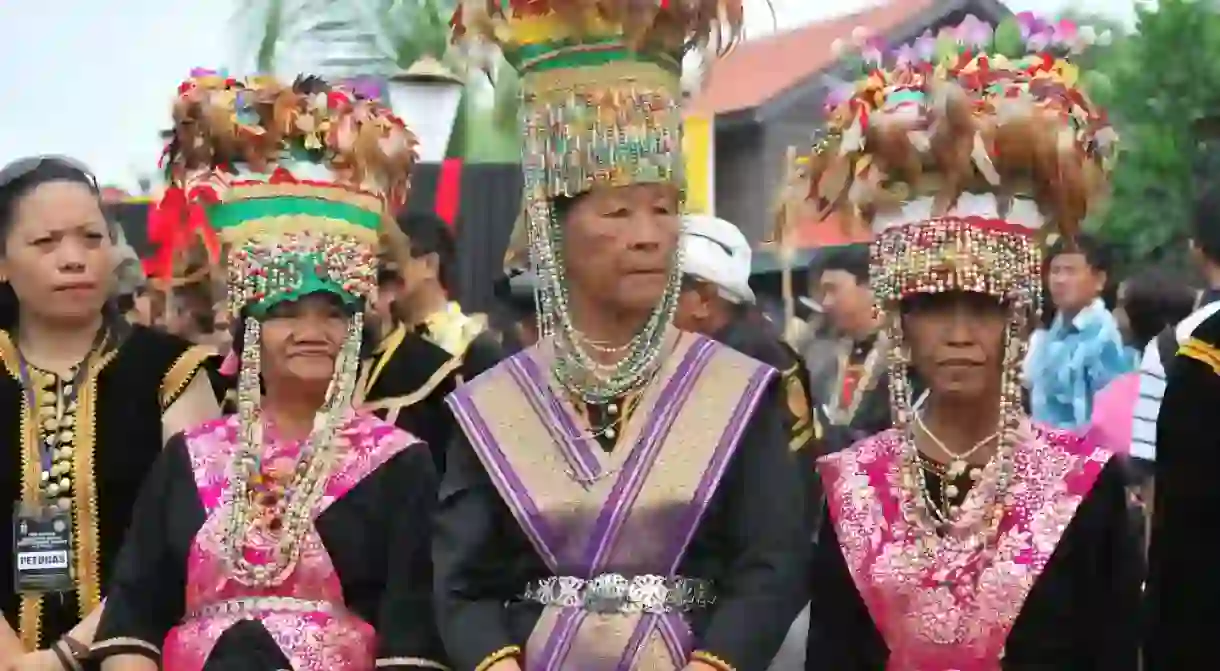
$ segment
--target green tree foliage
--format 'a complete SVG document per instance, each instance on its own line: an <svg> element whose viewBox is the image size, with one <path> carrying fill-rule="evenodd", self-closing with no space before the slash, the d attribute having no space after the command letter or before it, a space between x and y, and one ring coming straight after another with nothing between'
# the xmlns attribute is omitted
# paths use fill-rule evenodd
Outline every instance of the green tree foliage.
<svg viewBox="0 0 1220 671"><path fill-rule="evenodd" d="M1085 56L1105 77L1092 93L1099 103L1107 106L1122 139L1122 149L1113 177L1113 194L1107 206L1090 224L1106 239L1116 246L1125 265L1177 260L1185 253L1193 189L1200 173L1210 171L1208 144L1200 131L1206 119L1220 114L1220 14L1207 3L1189 0L1160 0L1158 8L1139 8L1136 32Z"/></svg>

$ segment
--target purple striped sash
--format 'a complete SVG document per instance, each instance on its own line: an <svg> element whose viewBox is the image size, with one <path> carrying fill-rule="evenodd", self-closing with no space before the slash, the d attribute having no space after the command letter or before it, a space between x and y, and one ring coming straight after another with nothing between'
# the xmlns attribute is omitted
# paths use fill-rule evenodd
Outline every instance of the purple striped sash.
<svg viewBox="0 0 1220 671"><path fill-rule="evenodd" d="M451 394L447 402L511 511L544 562L557 574L588 578L601 573L674 575L774 370L703 337L684 334L653 391L642 399L643 412L629 418L624 439L634 438L627 453L605 454L596 443L583 437L573 413L550 386L538 348L507 361ZM684 667L691 645L691 631L680 615L606 615L548 606L526 645L525 671L558 671L574 668L590 671L668 670ZM589 484L589 480L612 470L619 463L618 473Z"/></svg>

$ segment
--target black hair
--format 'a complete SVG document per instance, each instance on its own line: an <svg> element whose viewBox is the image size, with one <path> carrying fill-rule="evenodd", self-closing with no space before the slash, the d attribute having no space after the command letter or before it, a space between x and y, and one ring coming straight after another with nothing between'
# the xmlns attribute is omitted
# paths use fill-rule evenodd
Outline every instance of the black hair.
<svg viewBox="0 0 1220 671"><path fill-rule="evenodd" d="M1082 233L1070 238L1059 238L1052 245L1046 254L1045 261L1047 268L1053 259L1063 254L1081 254L1090 268L1096 272L1110 273L1113 265L1113 255L1110 247L1094 236L1086 233Z"/></svg>
<svg viewBox="0 0 1220 671"><path fill-rule="evenodd" d="M115 298L115 308L124 314L126 314L135 308L135 303L136 295L131 293L126 293L120 295Z"/></svg>
<svg viewBox="0 0 1220 671"><path fill-rule="evenodd" d="M533 274L522 270L514 270L506 273L495 281L493 288L493 293L501 310L510 314L514 320L533 316L536 310L536 301L533 288L537 280Z"/></svg>
<svg viewBox="0 0 1220 671"><path fill-rule="evenodd" d="M869 247L865 245L850 245L828 249L813 263L811 269L814 275L818 276L827 271L844 271L856 278L857 284L868 284L871 260Z"/></svg>
<svg viewBox="0 0 1220 671"><path fill-rule="evenodd" d="M1205 258L1212 263L1220 265L1220 186L1213 184L1199 185L1198 190L1198 196L1194 199L1191 226L1191 237L1196 247Z"/></svg>
<svg viewBox="0 0 1220 671"><path fill-rule="evenodd" d="M1131 335L1130 345L1141 350L1164 329L1179 322L1194 310L1195 291L1180 275L1168 269L1153 267L1144 270L1128 279L1124 284L1122 306L1128 318Z"/></svg>
<svg viewBox="0 0 1220 671"><path fill-rule="evenodd" d="M456 288L456 283L453 274L456 270L456 243L448 224L434 214L425 212L404 212L398 216L396 222L409 241L409 250L412 258L418 258L430 254L436 254L438 261L438 279L443 289L452 296Z"/></svg>
<svg viewBox="0 0 1220 671"><path fill-rule="evenodd" d="M47 157L20 159L0 169L0 175L8 172L20 163L32 162L33 167L10 180L0 184L0 255L5 254L8 238L16 219L16 210L23 199L41 185L56 182L68 182L85 186L100 200L100 192L95 177L69 159ZM20 305L19 300L10 283L0 281L0 330L12 331L16 327ZM127 324L114 299L110 299L103 305L103 316L113 333ZM107 224L113 240L113 224L107 220Z"/></svg>

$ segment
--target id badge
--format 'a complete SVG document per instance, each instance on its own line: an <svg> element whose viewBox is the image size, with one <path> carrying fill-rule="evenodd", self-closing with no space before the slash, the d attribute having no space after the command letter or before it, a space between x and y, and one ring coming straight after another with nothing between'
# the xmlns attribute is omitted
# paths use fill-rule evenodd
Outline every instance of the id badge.
<svg viewBox="0 0 1220 671"><path fill-rule="evenodd" d="M73 565L73 531L71 513L54 507L34 506L18 504L14 519L15 584L17 592L26 594L71 592L75 589Z"/></svg>

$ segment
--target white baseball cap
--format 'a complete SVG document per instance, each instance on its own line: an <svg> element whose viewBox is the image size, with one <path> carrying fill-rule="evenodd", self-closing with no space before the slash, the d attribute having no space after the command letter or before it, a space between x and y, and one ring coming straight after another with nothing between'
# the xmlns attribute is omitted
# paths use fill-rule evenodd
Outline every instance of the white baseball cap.
<svg viewBox="0 0 1220 671"><path fill-rule="evenodd" d="M685 274L716 285L725 299L738 304L753 304L756 298L749 284L752 265L752 251L746 238L734 224L718 217L694 214L684 216L681 243L683 255L682 270Z"/></svg>

